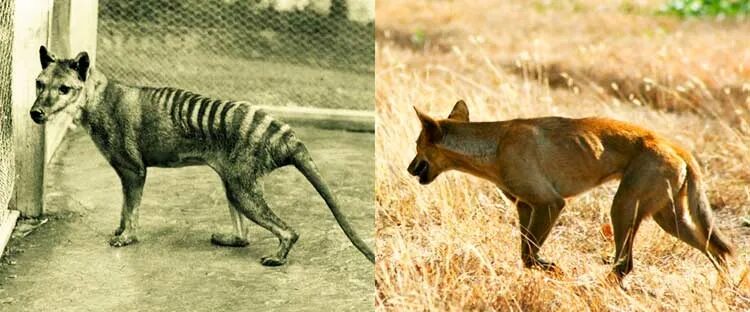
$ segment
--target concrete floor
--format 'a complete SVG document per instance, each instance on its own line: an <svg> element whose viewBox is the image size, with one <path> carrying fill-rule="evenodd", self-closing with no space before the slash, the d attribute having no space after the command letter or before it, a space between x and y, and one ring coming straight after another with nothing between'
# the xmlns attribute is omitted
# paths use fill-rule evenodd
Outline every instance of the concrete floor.
<svg viewBox="0 0 750 312"><path fill-rule="evenodd" d="M259 262L260 256L274 252L278 242L272 234L255 225L251 227L249 246L242 248L215 247L208 242L212 232L232 230L224 193L217 176L208 167L192 167L176 169L150 169L141 206L139 244L114 249L106 243L119 221L121 194L119 180L84 132L78 129L70 133L50 164L46 179L46 212L50 221L27 237L11 240L8 255L0 267L0 311L355 311L373 310L374 290L373 267L349 242L314 189L293 167L282 168L265 179L266 197L273 210L301 235L285 266L274 268L262 267ZM297 128L300 139L306 142L323 174L341 202L344 212L363 238L373 247L374 213L374 137L370 134Z"/></svg>

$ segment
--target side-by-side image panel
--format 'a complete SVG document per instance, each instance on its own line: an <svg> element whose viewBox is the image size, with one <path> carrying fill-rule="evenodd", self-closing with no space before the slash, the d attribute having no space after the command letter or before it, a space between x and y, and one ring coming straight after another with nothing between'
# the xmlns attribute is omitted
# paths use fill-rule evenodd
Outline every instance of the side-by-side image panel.
<svg viewBox="0 0 750 312"><path fill-rule="evenodd" d="M14 0L0 4L0 74L0 183L0 311L369 311L374 307L374 128L374 0L293 1L164 1L160 0L28 1Z"/></svg>
<svg viewBox="0 0 750 312"><path fill-rule="evenodd" d="M377 219L376 310L491 311L575 311L746 310L750 288L746 278L748 255L748 159L748 65L750 29L746 4L711 6L721 1L653 1L378 1L376 35L376 193Z"/></svg>

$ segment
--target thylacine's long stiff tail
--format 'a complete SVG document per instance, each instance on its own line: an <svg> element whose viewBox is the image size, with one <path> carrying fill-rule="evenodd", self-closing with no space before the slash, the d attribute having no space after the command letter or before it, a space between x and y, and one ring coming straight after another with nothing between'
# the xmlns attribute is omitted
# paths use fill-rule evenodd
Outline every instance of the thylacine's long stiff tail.
<svg viewBox="0 0 750 312"><path fill-rule="evenodd" d="M324 200L334 216L336 220L346 235L353 244L370 262L374 263L375 257L373 252L352 228L346 218L341 212L335 198L322 178L307 150L304 146L300 145L292 157L292 162L295 166L308 180L314 187Z"/></svg>
<svg viewBox="0 0 750 312"><path fill-rule="evenodd" d="M734 247L724 235L720 231L714 220L711 207L702 185L700 170L697 163L694 159L688 160L687 173L688 208L693 222L695 225L697 234L704 238L707 243L704 250L717 261L719 265L725 265L726 261L726 257L734 254Z"/></svg>

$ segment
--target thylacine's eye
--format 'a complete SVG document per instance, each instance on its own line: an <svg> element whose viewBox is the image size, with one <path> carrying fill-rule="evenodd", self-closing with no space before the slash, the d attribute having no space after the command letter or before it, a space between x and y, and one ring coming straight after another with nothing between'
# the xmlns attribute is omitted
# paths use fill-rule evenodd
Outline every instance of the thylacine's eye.
<svg viewBox="0 0 750 312"><path fill-rule="evenodd" d="M44 83L38 80L36 82L36 87L39 91L40 90L44 89Z"/></svg>
<svg viewBox="0 0 750 312"><path fill-rule="evenodd" d="M59 88L59 90L60 94L66 95L64 94L66 94L70 91L70 87L69 87L65 85L61 85Z"/></svg>

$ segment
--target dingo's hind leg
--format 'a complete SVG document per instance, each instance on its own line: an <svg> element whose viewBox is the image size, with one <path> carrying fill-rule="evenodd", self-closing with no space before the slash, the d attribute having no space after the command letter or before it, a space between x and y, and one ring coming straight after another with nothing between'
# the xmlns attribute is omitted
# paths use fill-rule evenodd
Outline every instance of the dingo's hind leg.
<svg viewBox="0 0 750 312"><path fill-rule="evenodd" d="M633 160L624 174L614 198L611 210L611 218L616 249L615 254L615 264L612 272L613 276L618 282L633 269L633 256L632 249L635 236L643 219L647 216L654 214L669 204L671 199L679 191L672 186L680 185L680 164L671 162L670 159L657 154L645 153Z"/></svg>
<svg viewBox="0 0 750 312"><path fill-rule="evenodd" d="M696 229L685 219L684 210L680 203L675 206L669 205L655 213L652 217L655 221L664 231L686 243L706 255L717 270L722 273L727 270L725 256L717 250L713 244L704 237L697 233Z"/></svg>

